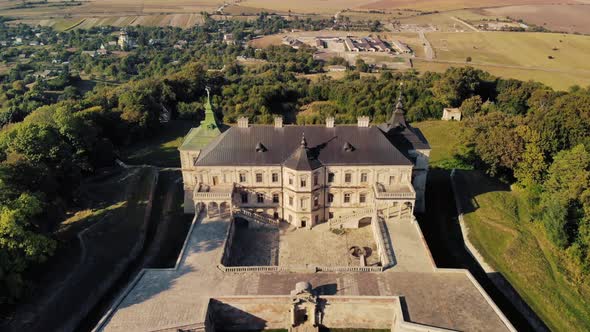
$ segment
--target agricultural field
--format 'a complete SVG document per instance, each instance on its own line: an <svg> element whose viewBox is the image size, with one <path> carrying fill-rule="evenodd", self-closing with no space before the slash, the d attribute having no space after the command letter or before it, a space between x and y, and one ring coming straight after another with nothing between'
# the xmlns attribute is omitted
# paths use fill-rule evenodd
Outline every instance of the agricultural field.
<svg viewBox="0 0 590 332"><path fill-rule="evenodd" d="M590 33L590 20L587 19L590 15L590 5L587 4L581 5L532 5L510 6L495 8L490 8L483 10L484 15L503 16L508 16L515 19L521 19L526 23L542 26L552 31L556 31L574 33L574 32L588 34Z"/></svg>
<svg viewBox="0 0 590 332"><path fill-rule="evenodd" d="M187 28L203 22L201 11L212 12L218 9L222 1L212 0L198 0L194 1L184 0L173 1L153 0L126 0L122 1L114 0L69 1L57 0L50 0L46 3L38 2L22 8L20 1L10 0L0 0L0 11L3 15L17 18L19 22L35 25L51 26L60 31L75 28L90 28L95 26L110 25L121 27L132 25L163 26L173 26Z"/></svg>
<svg viewBox="0 0 590 332"><path fill-rule="evenodd" d="M412 9L426 11L442 11L469 8L495 7L511 5L530 4L551 4L556 2L550 0L379 0L357 6L360 8L369 9ZM582 1L570 0L566 0L559 3L568 4L572 3L574 4L579 3Z"/></svg>
<svg viewBox="0 0 590 332"><path fill-rule="evenodd" d="M471 57L470 65L484 69L491 68L490 71L500 76L515 74L515 78L524 79L536 79L553 86L563 89L575 84L590 85L590 64L587 60L587 50L590 50L590 37L585 36L549 33L528 33L488 32L482 33L470 32L468 33L429 33L425 35L431 43L436 55L436 61L448 65L465 65L467 57Z"/></svg>
<svg viewBox="0 0 590 332"><path fill-rule="evenodd" d="M468 65L488 72L497 77L512 78L526 81L531 80L540 82L555 89L564 91L573 85L577 85L585 87L590 85L590 76L581 74L544 71L538 70L534 70L523 68L514 68L490 65L458 64L453 64L438 62L432 62L421 60L413 60L414 67L418 72L423 73L427 71L436 72L444 72L450 67L464 66Z"/></svg>

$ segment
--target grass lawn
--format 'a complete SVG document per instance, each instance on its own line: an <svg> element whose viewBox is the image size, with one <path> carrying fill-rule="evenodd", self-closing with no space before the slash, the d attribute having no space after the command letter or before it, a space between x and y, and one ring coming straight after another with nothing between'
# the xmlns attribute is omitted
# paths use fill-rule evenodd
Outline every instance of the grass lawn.
<svg viewBox="0 0 590 332"><path fill-rule="evenodd" d="M518 190L504 191L494 191L495 182L478 172L462 173L465 178L463 182L472 192L478 208L466 214L465 219L470 230L469 238L482 254L488 263L504 275L504 276L548 326L553 331L575 331L590 330L590 284L574 285L565 273L567 268L561 258L561 254L547 239L541 224L530 220L532 219L524 193Z"/></svg>
<svg viewBox="0 0 590 332"><path fill-rule="evenodd" d="M430 157L430 163L431 167L438 167L443 168L454 160L453 156L459 143L459 134L461 123L454 121L431 120L411 124L413 126L420 129L427 139L432 149Z"/></svg>
<svg viewBox="0 0 590 332"><path fill-rule="evenodd" d="M196 127L197 123L193 121L177 120L173 120L164 125L160 132L155 137L143 139L143 141L125 148L121 153L121 157L126 163L135 165L146 164L164 167L180 167L180 156L177 149L181 144L185 135L187 134L191 127Z"/></svg>

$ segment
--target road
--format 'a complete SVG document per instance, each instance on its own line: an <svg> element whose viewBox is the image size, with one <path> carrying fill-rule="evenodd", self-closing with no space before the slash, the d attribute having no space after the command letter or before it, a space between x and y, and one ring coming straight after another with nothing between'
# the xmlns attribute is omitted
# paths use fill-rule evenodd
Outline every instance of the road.
<svg viewBox="0 0 590 332"><path fill-rule="evenodd" d="M419 31L419 36L424 46L425 56L426 61L431 61L435 58L435 54L433 49L430 43L427 39L424 33L425 32Z"/></svg>
<svg viewBox="0 0 590 332"><path fill-rule="evenodd" d="M481 31L477 29L477 28L470 24L465 21L462 20L454 16L448 16L452 19L464 25L470 29L476 32L481 32Z"/></svg>

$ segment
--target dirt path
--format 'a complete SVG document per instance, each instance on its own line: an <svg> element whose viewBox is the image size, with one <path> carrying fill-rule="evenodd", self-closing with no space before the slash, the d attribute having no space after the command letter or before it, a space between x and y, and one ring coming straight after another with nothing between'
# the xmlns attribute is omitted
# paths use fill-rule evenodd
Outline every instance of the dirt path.
<svg viewBox="0 0 590 332"><path fill-rule="evenodd" d="M470 24L465 21L462 20L454 16L448 16L452 19L464 25L470 29L476 32L481 32L481 31L477 29L477 28Z"/></svg>
<svg viewBox="0 0 590 332"><path fill-rule="evenodd" d="M435 54L434 50L425 35L423 31L419 31L419 37L423 43L425 55L425 60L430 61L431 61L435 58Z"/></svg>

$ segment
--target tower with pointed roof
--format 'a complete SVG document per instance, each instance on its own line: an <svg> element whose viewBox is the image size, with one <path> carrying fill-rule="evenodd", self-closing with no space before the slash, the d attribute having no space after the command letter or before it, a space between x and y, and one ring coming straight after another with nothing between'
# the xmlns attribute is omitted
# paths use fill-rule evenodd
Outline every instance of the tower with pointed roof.
<svg viewBox="0 0 590 332"><path fill-rule="evenodd" d="M191 129L178 149L180 152L181 165L185 190L185 203L184 208L186 213L194 212L194 204L192 201L192 193L196 182L195 177L194 166L203 149L222 133L222 129L216 118L210 101L209 88L206 88L207 94L207 99L204 106L204 119L200 122L199 126Z"/></svg>

